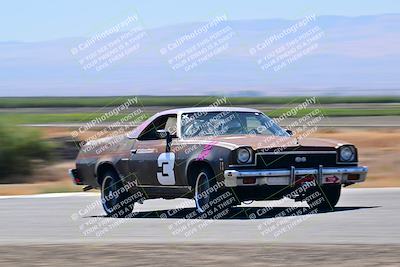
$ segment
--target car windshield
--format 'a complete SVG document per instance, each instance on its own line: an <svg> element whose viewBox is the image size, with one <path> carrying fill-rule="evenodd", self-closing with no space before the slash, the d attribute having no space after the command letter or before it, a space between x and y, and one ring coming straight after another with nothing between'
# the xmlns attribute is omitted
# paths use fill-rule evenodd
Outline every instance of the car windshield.
<svg viewBox="0 0 400 267"><path fill-rule="evenodd" d="M260 112L248 112L226 111L219 112L210 112L182 113L181 128L182 137L185 138L204 136L237 135L248 135L246 134L264 135L289 136L288 133L271 119Z"/></svg>

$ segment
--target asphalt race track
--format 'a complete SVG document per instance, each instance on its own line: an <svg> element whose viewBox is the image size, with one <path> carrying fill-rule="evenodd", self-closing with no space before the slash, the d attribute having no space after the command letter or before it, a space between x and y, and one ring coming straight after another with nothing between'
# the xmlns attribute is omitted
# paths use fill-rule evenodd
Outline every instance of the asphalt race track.
<svg viewBox="0 0 400 267"><path fill-rule="evenodd" d="M307 214L309 210L305 204L290 200L263 202L257 202L235 208L219 220L190 219L182 219L196 213L192 202L183 199L171 200L150 200L135 207L135 217L126 219L105 218L98 201L99 195L95 193L73 193L10 197L0 197L0 266L75 266L80 263L89 266L100 266L106 263L113 266L297 266L309 266L317 261L325 266L400 266L400 188L384 188L380 189L344 189L339 204L334 211L312 214ZM300 211L308 215L289 216L281 214L289 210L292 214ZM256 214L255 219L249 219L252 215Z"/></svg>
<svg viewBox="0 0 400 267"><path fill-rule="evenodd" d="M344 189L339 203L334 211L307 215L275 217L281 212L289 208L302 210L307 204L287 200L280 202L257 202L235 208L226 216L218 220L182 219L195 210L192 202L183 199L169 200L149 200L134 207L138 212L135 217L126 219L105 218L101 207L96 202L100 197L95 193L72 193L0 198L0 242L3 244L107 242L158 243L174 242L231 243L241 242L252 243L293 243L336 244L340 243L369 244L400 244L400 188L383 188L381 189ZM269 206L275 206L265 212L258 209ZM191 206L175 211L183 203ZM256 214L256 219L250 220L251 214ZM277 230L273 231L268 230L277 225ZM160 220L160 216L168 218Z"/></svg>

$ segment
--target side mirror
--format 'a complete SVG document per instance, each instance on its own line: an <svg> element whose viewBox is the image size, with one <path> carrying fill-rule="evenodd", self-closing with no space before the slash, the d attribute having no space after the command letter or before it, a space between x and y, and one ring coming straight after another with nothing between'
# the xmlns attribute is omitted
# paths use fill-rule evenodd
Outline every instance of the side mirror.
<svg viewBox="0 0 400 267"><path fill-rule="evenodd" d="M295 135L294 134L294 132L293 131L289 129L285 129L287 133L291 136Z"/></svg>
<svg viewBox="0 0 400 267"><path fill-rule="evenodd" d="M169 131L165 130L157 130L157 135L158 135L160 139L166 139L166 152L170 152L171 148L172 137Z"/></svg>

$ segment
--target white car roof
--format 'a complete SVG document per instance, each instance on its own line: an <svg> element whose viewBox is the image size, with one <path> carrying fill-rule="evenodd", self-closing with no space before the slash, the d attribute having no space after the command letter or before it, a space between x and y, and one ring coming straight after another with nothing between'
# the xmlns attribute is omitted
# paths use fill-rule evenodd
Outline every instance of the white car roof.
<svg viewBox="0 0 400 267"><path fill-rule="evenodd" d="M205 107L196 107L184 108L180 108L163 111L162 113L177 113L175 114L182 113L187 113L206 112L221 112L225 111L234 112L261 112L258 110L250 108L232 107L213 107L207 106Z"/></svg>

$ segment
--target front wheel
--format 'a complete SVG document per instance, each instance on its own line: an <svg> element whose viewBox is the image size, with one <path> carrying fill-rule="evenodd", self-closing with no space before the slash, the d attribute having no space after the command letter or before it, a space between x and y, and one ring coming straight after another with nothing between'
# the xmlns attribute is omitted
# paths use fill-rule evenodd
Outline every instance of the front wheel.
<svg viewBox="0 0 400 267"><path fill-rule="evenodd" d="M108 216L112 217L121 218L127 217L133 212L134 202L131 198L131 196L128 191L124 188L123 184L118 175L115 171L109 170L104 173L102 177L101 195L101 199L103 208Z"/></svg>
<svg viewBox="0 0 400 267"><path fill-rule="evenodd" d="M312 208L318 208L318 210L326 211L327 210L333 210L337 203L338 203L341 193L341 185L323 185L321 186L317 186L311 193L308 197L307 200L308 205Z"/></svg>
<svg viewBox="0 0 400 267"><path fill-rule="evenodd" d="M197 173L195 185L195 195L194 197L197 211L200 213L204 213L209 207L210 206L210 202L215 195L216 194L211 192L212 188L215 183L213 180L213 174L209 169L205 168L203 168Z"/></svg>
<svg viewBox="0 0 400 267"><path fill-rule="evenodd" d="M200 168L196 174L195 179L195 188L194 197L196 208L198 213L207 213L207 217L215 219L220 218L224 216L228 213L230 208L237 203L236 199L233 194L229 191L224 189L224 185L223 182L217 182L216 178L213 172L210 168Z"/></svg>

